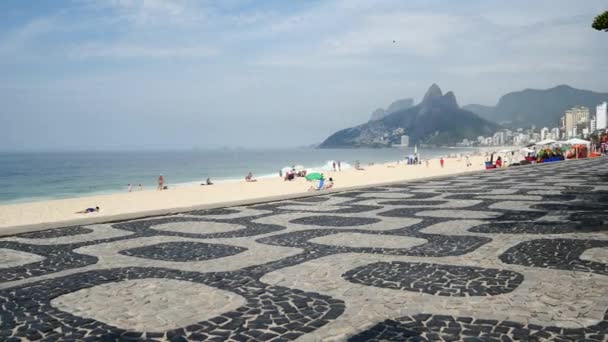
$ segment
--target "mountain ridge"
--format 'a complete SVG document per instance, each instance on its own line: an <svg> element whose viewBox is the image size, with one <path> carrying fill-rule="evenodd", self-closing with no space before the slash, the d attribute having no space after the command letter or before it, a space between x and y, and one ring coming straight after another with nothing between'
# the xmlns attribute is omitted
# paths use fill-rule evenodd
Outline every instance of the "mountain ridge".
<svg viewBox="0 0 608 342"><path fill-rule="evenodd" d="M400 144L401 134L409 135L411 144L420 143L435 145L455 144L466 138L475 139L480 135L492 134L499 126L459 107L454 93L450 91L444 95L437 84L433 84L429 88L422 100L418 105L391 113L378 120L370 121L363 124L338 131L328 137L319 147L324 148L367 147L385 147Z"/></svg>
<svg viewBox="0 0 608 342"><path fill-rule="evenodd" d="M467 105L462 107L475 113L481 117L513 128L520 127L528 127L532 125L539 127L555 127L559 125L559 120L565 111L575 106L585 106L590 108L590 115L594 116L595 106L604 101L608 101L608 94L589 90L575 88L566 84L561 84L547 89L537 89L527 88L523 90L511 92L501 96L496 106L488 106L473 104Z"/></svg>

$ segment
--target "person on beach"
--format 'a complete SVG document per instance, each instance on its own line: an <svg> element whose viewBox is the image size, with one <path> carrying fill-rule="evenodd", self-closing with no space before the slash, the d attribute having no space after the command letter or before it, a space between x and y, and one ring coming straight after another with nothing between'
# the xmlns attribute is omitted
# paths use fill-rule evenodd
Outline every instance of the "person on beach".
<svg viewBox="0 0 608 342"><path fill-rule="evenodd" d="M330 177L327 184L324 185L324 189L329 189L333 187L334 183L333 179L334 178Z"/></svg>
<svg viewBox="0 0 608 342"><path fill-rule="evenodd" d="M338 170L339 171L341 171L341 161L339 161L337 162Z"/></svg>
<svg viewBox="0 0 608 342"><path fill-rule="evenodd" d="M502 160L500 156L499 156L496 161L496 167L501 168L502 166Z"/></svg>
<svg viewBox="0 0 608 342"><path fill-rule="evenodd" d="M207 178L206 181L206 185L213 185L213 184L210 179L211 178Z"/></svg>
<svg viewBox="0 0 608 342"><path fill-rule="evenodd" d="M440 163L442 169L444 166L444 161L443 157L440 158Z"/></svg>
<svg viewBox="0 0 608 342"><path fill-rule="evenodd" d="M160 174L158 178L158 185L157 189L159 190L163 190L164 188L164 178L162 174Z"/></svg>
<svg viewBox="0 0 608 342"><path fill-rule="evenodd" d="M87 208L84 210L76 212L76 214L86 214L95 212L99 212L100 208L97 206L94 208Z"/></svg>
<svg viewBox="0 0 608 342"><path fill-rule="evenodd" d="M143 189L141 184L138 184L138 191L142 191Z"/></svg>
<svg viewBox="0 0 608 342"><path fill-rule="evenodd" d="M130 183L128 185L128 192L132 192L132 187Z"/></svg>
<svg viewBox="0 0 608 342"><path fill-rule="evenodd" d="M466 166L469 167L472 165L471 163L468 155L465 156Z"/></svg>
<svg viewBox="0 0 608 342"><path fill-rule="evenodd" d="M426 166L428 169L429 165L429 160L428 159L426 160L425 161Z"/></svg>
<svg viewBox="0 0 608 342"><path fill-rule="evenodd" d="M337 167L335 160L332 164L333 170L335 173L336 169L336 165Z"/></svg>
<svg viewBox="0 0 608 342"><path fill-rule="evenodd" d="M257 180L253 178L252 172L250 171L245 178L246 182L256 182Z"/></svg>

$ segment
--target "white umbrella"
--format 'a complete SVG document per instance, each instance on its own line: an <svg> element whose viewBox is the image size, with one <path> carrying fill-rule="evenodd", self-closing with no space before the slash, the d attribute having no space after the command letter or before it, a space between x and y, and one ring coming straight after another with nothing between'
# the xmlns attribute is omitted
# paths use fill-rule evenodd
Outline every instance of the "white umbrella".
<svg viewBox="0 0 608 342"><path fill-rule="evenodd" d="M584 144L588 146L590 145L590 141L585 140L577 138L573 138L568 140L564 143L575 145L576 144Z"/></svg>
<svg viewBox="0 0 608 342"><path fill-rule="evenodd" d="M536 145L546 145L556 143L556 141L552 139L546 139L536 143Z"/></svg>

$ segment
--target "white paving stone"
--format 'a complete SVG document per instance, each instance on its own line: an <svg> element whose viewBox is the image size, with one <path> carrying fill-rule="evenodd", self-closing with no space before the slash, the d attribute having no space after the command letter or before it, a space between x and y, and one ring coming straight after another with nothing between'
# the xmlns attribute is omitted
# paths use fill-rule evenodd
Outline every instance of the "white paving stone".
<svg viewBox="0 0 608 342"><path fill-rule="evenodd" d="M320 244L353 247L392 248L409 248L427 243L427 240L418 238L399 236L393 236L359 233L340 233L336 234L319 237L309 240L311 242Z"/></svg>
<svg viewBox="0 0 608 342"><path fill-rule="evenodd" d="M210 222L200 221L198 222L174 222L151 226L150 228L155 230L181 233L202 234L222 233L236 231L247 227L238 224L234 224L218 222Z"/></svg>
<svg viewBox="0 0 608 342"><path fill-rule="evenodd" d="M45 259L44 257L34 254L26 252L10 249L4 248L0 248L0 269L14 267L28 264L41 261Z"/></svg>
<svg viewBox="0 0 608 342"><path fill-rule="evenodd" d="M592 248L585 251L580 257L580 259L590 261L606 264L608 264L608 247L604 247L606 248Z"/></svg>
<svg viewBox="0 0 608 342"><path fill-rule="evenodd" d="M61 310L81 317L92 318L123 329L130 329L138 331L163 331L182 327L209 319L222 313L233 310L245 304L245 299L233 293L202 284L184 281L165 279L143 279L116 282L95 286L57 297L51 301L51 305Z"/></svg>
<svg viewBox="0 0 608 342"><path fill-rule="evenodd" d="M502 215L502 213L485 211L463 210L435 210L433 211L422 211L415 214L415 216L427 217L448 218L478 219L485 219L494 218Z"/></svg>

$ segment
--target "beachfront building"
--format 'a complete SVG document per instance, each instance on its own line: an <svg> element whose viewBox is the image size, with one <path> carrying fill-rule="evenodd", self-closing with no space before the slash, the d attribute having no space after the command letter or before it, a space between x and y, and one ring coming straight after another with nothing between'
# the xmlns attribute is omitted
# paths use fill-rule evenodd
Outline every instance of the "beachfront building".
<svg viewBox="0 0 608 342"><path fill-rule="evenodd" d="M540 136L541 140L543 140L548 139L548 135L550 132L549 128L547 127L543 127L540 131Z"/></svg>
<svg viewBox="0 0 608 342"><path fill-rule="evenodd" d="M551 130L551 135L552 135L551 139L558 140L562 139L561 138L561 133L560 128L556 127L552 129Z"/></svg>
<svg viewBox="0 0 608 342"><path fill-rule="evenodd" d="M603 130L608 128L608 104L607 102L603 102L603 103L597 106L596 109L596 130Z"/></svg>
<svg viewBox="0 0 608 342"><path fill-rule="evenodd" d="M597 129L597 121L596 117L592 117L590 121L590 126L589 131L591 132L595 132Z"/></svg>
<svg viewBox="0 0 608 342"><path fill-rule="evenodd" d="M570 138L576 136L578 132L582 132L582 128L588 128L589 124L589 108L582 106L578 107L575 107L565 112L563 121L565 125L566 138Z"/></svg>
<svg viewBox="0 0 608 342"><path fill-rule="evenodd" d="M407 135L401 135L401 146L405 147L409 146L409 136Z"/></svg>

